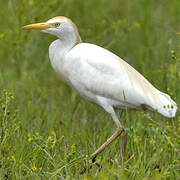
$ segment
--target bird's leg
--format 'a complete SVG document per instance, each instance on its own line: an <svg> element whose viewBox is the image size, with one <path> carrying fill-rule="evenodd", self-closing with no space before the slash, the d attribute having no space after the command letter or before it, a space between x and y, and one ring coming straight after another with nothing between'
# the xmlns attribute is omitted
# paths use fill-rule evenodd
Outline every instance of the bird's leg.
<svg viewBox="0 0 180 180"><path fill-rule="evenodd" d="M124 159L125 149L126 151L127 139L127 134L125 130L124 130L122 134L122 144L121 151L121 155L122 161Z"/></svg>
<svg viewBox="0 0 180 180"><path fill-rule="evenodd" d="M120 116L119 112L118 114L114 113L114 118L118 119L114 122L117 122L116 125L117 123L117 127L118 125L119 127L118 122L119 119L120 122L121 125L120 125L124 130L124 132L123 130L121 137L122 135L122 144L121 151L121 155L122 161L124 159L125 149L126 151L127 139L127 134L125 130L123 127L121 122L120 119L117 118L119 117L117 116L121 117Z"/></svg>
<svg viewBox="0 0 180 180"><path fill-rule="evenodd" d="M108 138L106 142L99 147L92 155L92 157L91 157L93 162L95 162L95 160L98 154L101 152L112 142L119 136L122 135L122 143L121 154L122 160L125 152L127 141L127 136L126 132L118 118L112 106L105 106L104 109L111 114L112 118L116 124L117 125L117 129L113 135L109 138Z"/></svg>
<svg viewBox="0 0 180 180"><path fill-rule="evenodd" d="M95 162L95 159L99 153L101 153L105 148L107 146L115 139L119 136L120 136L123 131L123 129L117 129L114 134L113 133L111 137L107 139L107 141L98 148L92 155L92 161Z"/></svg>
<svg viewBox="0 0 180 180"><path fill-rule="evenodd" d="M116 124L117 125L117 129L121 130L122 141L121 146L122 144L121 149L121 156L122 160L123 160L126 148L127 142L127 135L126 131L123 126L120 120L116 114L114 110L113 110L111 114L112 118Z"/></svg>

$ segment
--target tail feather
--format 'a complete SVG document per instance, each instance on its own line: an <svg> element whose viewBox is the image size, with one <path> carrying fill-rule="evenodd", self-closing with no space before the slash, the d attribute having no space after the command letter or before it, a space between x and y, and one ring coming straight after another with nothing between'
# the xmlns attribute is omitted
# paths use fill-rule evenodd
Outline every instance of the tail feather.
<svg viewBox="0 0 180 180"><path fill-rule="evenodd" d="M164 93L159 91L158 93L159 93L158 99L159 103L157 106L157 111L161 114L169 118L171 118L175 116L178 108L177 109L177 105L170 97L170 96Z"/></svg>

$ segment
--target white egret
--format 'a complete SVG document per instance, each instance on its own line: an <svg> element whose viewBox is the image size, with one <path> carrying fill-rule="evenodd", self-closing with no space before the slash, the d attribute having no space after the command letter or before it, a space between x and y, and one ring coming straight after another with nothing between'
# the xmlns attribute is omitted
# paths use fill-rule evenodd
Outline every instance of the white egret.
<svg viewBox="0 0 180 180"><path fill-rule="evenodd" d="M99 148L94 152L93 157L94 158L109 144L120 135L122 135L122 154L124 153L126 145L127 137L126 133L119 118L115 112L114 108L118 108L122 109L127 108L139 110L143 110L146 109L152 111L156 111L166 117L170 118L175 116L177 109L176 103L171 99L169 95L159 91L138 72L126 62L111 52L103 48L96 45L82 42L76 26L70 19L62 16L57 16L45 22L41 23L32 24L24 26L24 29L34 29L41 30L42 32L51 34L57 36L58 39L51 43L49 50L49 56L51 64L56 73L79 93L83 97L91 102L97 104L110 114L117 127L117 129L113 135Z"/></svg>

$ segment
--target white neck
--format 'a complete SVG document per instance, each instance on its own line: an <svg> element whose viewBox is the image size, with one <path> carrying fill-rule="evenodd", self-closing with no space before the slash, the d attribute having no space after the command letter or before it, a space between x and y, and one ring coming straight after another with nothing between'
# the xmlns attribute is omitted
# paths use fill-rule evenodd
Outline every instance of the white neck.
<svg viewBox="0 0 180 180"><path fill-rule="evenodd" d="M77 44L77 36L73 33L71 34L66 34L66 36L64 37L62 36L58 37L60 42L60 47L67 51L68 51L72 48Z"/></svg>
<svg viewBox="0 0 180 180"><path fill-rule="evenodd" d="M58 37L61 43L61 48L62 46L64 50L66 49L68 51L76 45L81 42L81 39L77 29L74 23L70 22L72 23L67 25L68 24L61 25L62 27L59 31L58 33L54 34L55 35Z"/></svg>
<svg viewBox="0 0 180 180"><path fill-rule="evenodd" d="M73 42L69 42L69 44L67 41L58 39L54 41L53 41L49 47L49 56L51 64L56 73L61 77L61 79L67 82L69 82L69 81L66 76L63 75L66 74L65 68L64 67L66 62L65 60L65 56L67 52L71 49L74 43Z"/></svg>

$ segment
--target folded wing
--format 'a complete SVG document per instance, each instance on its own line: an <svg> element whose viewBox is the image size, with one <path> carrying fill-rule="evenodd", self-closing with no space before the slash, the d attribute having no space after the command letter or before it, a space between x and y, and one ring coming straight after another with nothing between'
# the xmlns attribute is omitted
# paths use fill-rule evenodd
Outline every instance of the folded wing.
<svg viewBox="0 0 180 180"><path fill-rule="evenodd" d="M132 67L127 63L114 54L107 50L98 46L86 43L81 43L73 48L68 54L74 62L74 67L71 67L72 71L70 75L71 80L75 89L82 89L91 94L112 100L113 102L119 102L120 107L123 104L128 107L138 109L141 107L145 107L151 110L156 110L163 115L167 117L174 117L177 110L177 106L175 102L167 95L159 91L138 72ZM76 86L81 86L81 88L76 88ZM75 72L76 76L72 76ZM114 104L118 107L118 103ZM81 94L84 92L78 92ZM76 77L76 79L73 78Z"/></svg>

